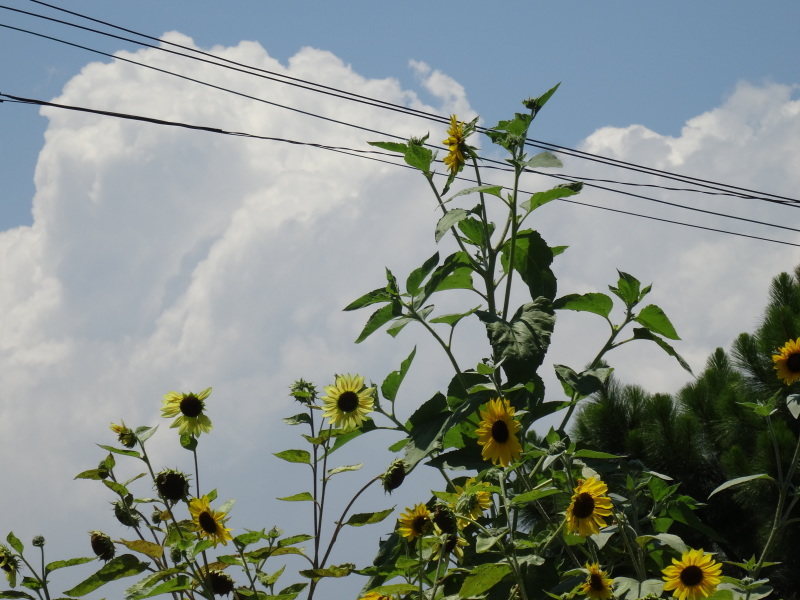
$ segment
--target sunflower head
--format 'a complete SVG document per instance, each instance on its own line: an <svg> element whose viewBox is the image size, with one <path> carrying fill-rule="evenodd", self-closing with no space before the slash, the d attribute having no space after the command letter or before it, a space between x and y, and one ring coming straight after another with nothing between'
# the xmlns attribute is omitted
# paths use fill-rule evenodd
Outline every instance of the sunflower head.
<svg viewBox="0 0 800 600"><path fill-rule="evenodd" d="M460 495L455 505L455 512L460 515L458 526L462 529L466 527L470 522L470 520L475 520L482 516L484 510L490 507L492 503L490 491L480 491L470 490L470 487L489 487L489 482L484 482L476 483L475 478L473 477L466 481L463 487L455 485L455 491Z"/></svg>
<svg viewBox="0 0 800 600"><path fill-rule="evenodd" d="M406 512L400 515L399 522L398 532L410 542L419 537L430 534L433 529L433 515L424 504L419 503L413 508L406 508Z"/></svg>
<svg viewBox="0 0 800 600"><path fill-rule="evenodd" d="M387 470L381 477L384 490L389 493L401 486L406 476L406 466L403 460L398 459L393 461Z"/></svg>
<svg viewBox="0 0 800 600"><path fill-rule="evenodd" d="M493 464L499 464L503 467L507 467L520 456L522 449L517 434L521 427L518 421L514 418L515 410L506 399L492 399L480 412L481 420L476 431L478 442L482 447L482 456L484 460L491 460Z"/></svg>
<svg viewBox="0 0 800 600"><path fill-rule="evenodd" d="M293 383L290 389L290 395L297 401L308 406L315 404L317 396L317 391L314 385L302 379L299 379Z"/></svg>
<svg viewBox="0 0 800 600"><path fill-rule="evenodd" d="M721 581L721 564L714 560L710 554L705 554L702 549L696 550L691 549L683 553L680 560L673 559L673 564L663 569L663 577L665 581L664 590L673 592L673 596L682 600L699 600L707 597L715 591L717 586Z"/></svg>
<svg viewBox="0 0 800 600"><path fill-rule="evenodd" d="M607 526L604 518L612 515L612 504L610 499L607 495L607 485L601 481L596 480L593 476L585 480L579 480L566 513L567 528L570 533L575 533L583 537L599 533L599 528Z"/></svg>
<svg viewBox="0 0 800 600"><path fill-rule="evenodd" d="M216 570L209 570L205 580L214 595L228 595L233 591L234 583L231 577L222 571Z"/></svg>
<svg viewBox="0 0 800 600"><path fill-rule="evenodd" d="M772 355L772 358L777 377L783 381L786 385L790 385L800 379L800 337L796 340L790 340L783 346L779 349L777 354Z"/></svg>
<svg viewBox="0 0 800 600"><path fill-rule="evenodd" d="M328 418L331 425L340 427L345 430L358 428L374 408L374 387L365 388L362 375L336 375L335 384L330 386L325 386L326 396L323 397L323 416Z"/></svg>
<svg viewBox="0 0 800 600"><path fill-rule="evenodd" d="M136 445L137 441L135 433L125 425L124 421L121 420L121 424L116 424L112 423L110 426L111 431L117 434L118 440L120 444L127 448L132 448Z"/></svg>
<svg viewBox="0 0 800 600"><path fill-rule="evenodd" d="M118 500L112 503L114 514L117 520L122 524L129 527L134 527L138 525L140 521L139 517L124 500Z"/></svg>
<svg viewBox="0 0 800 600"><path fill-rule="evenodd" d="M585 567L587 572L587 580L579 587L582 594L593 600L612 600L613 594L611 587L613 579L608 578L608 574L600 569L597 563L592 564L587 563Z"/></svg>
<svg viewBox="0 0 800 600"><path fill-rule="evenodd" d="M221 542L223 545L227 545L227 541L232 539L230 533L231 529L223 527L227 520L226 512L220 511L215 511L210 508L210 503L207 495L204 495L200 498L193 498L189 504L189 511L192 517L195 530L201 538L205 537L212 541L215 547Z"/></svg>
<svg viewBox="0 0 800 600"><path fill-rule="evenodd" d="M434 507L433 514L433 522L438 532L449 534L454 534L458 532L458 521L451 507L442 502L437 502Z"/></svg>
<svg viewBox="0 0 800 600"><path fill-rule="evenodd" d="M90 536L90 542L92 550L97 557L107 562L113 558L115 554L115 547L110 537L106 534L100 531L95 530L89 532Z"/></svg>
<svg viewBox="0 0 800 600"><path fill-rule="evenodd" d="M4 573L9 584L12 588L16 586L16 578L19 571L20 565L19 557L11 551L11 549L4 545L0 544L0 568Z"/></svg>
<svg viewBox="0 0 800 600"><path fill-rule="evenodd" d="M179 471L171 469L165 469L157 474L155 480L155 487L161 497L172 502L177 502L189 495L189 485L187 476Z"/></svg>
<svg viewBox="0 0 800 600"><path fill-rule="evenodd" d="M204 414L205 406L205 399L210 395L212 388L209 387L197 394L191 392L187 393L170 392L163 397L162 416L166 418L178 417L173 421L171 427L178 428L180 435L188 434L197 437L203 432L208 433L212 427L210 419Z"/></svg>

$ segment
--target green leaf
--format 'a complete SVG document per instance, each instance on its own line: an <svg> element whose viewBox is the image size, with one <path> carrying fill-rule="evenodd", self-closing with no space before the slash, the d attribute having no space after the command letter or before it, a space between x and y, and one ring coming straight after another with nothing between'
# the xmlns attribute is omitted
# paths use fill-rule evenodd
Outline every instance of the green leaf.
<svg viewBox="0 0 800 600"><path fill-rule="evenodd" d="M476 218L470 217L458 222L457 226L469 243L478 246L488 245L487 238L487 233L482 222ZM494 225L489 223L488 231L488 235L491 236L494 230Z"/></svg>
<svg viewBox="0 0 800 600"><path fill-rule="evenodd" d="M295 425L303 423L307 424L311 422L311 419L308 413L300 413L290 417L282 419L286 423L290 425Z"/></svg>
<svg viewBox="0 0 800 600"><path fill-rule="evenodd" d="M435 292L451 289L472 289L472 270L470 266L469 256L465 253L460 251L449 255L444 261L442 265L435 270L424 287L424 294L421 300L422 303Z"/></svg>
<svg viewBox="0 0 800 600"><path fill-rule="evenodd" d="M117 482L106 479L102 481L104 485L113 491L120 496L123 497L129 494L128 489L123 485Z"/></svg>
<svg viewBox="0 0 800 600"><path fill-rule="evenodd" d="M406 359L401 362L400 369L389 373L381 385L381 392L384 398L394 403L400 386L416 354L416 345Z"/></svg>
<svg viewBox="0 0 800 600"><path fill-rule="evenodd" d="M411 272L406 281L406 289L409 294L414 296L420 292L422 283L425 279L438 264L439 260L439 253L437 252L424 262L423 265Z"/></svg>
<svg viewBox="0 0 800 600"><path fill-rule="evenodd" d="M344 577L352 573L355 568L355 565L351 563L346 563L346 564L324 568L311 569L298 571L300 575L304 576L316 581L318 579L327 577L338 578Z"/></svg>
<svg viewBox="0 0 800 600"><path fill-rule="evenodd" d="M192 589L193 585L193 580L186 575L179 575L155 587L146 594L135 597L138 599L142 599L164 594Z"/></svg>
<svg viewBox="0 0 800 600"><path fill-rule="evenodd" d="M792 394L786 397L786 405L792 416L796 419L800 418L800 394Z"/></svg>
<svg viewBox="0 0 800 600"><path fill-rule="evenodd" d="M605 294L601 293L587 293L585 294L571 294L561 297L554 301L553 308L557 310L569 310L586 312L590 312L607 318L613 307L613 302L611 298Z"/></svg>
<svg viewBox="0 0 800 600"><path fill-rule="evenodd" d="M393 512L395 507L377 512L362 513L352 514L345 524L358 527L359 526L381 522Z"/></svg>
<svg viewBox="0 0 800 600"><path fill-rule="evenodd" d="M53 571L61 568L74 566L87 563L95 560L95 557L82 557L71 559L56 561L50 563L46 565L45 570L48 574Z"/></svg>
<svg viewBox="0 0 800 600"><path fill-rule="evenodd" d="M573 183L558 185L546 191L534 193L528 200L523 201L520 205L521 209L527 214L540 207L554 200L571 196L578 194L582 190L583 184L579 183Z"/></svg>
<svg viewBox="0 0 800 600"><path fill-rule="evenodd" d="M579 374L566 365L553 365L558 379L567 385L572 390L579 393L583 397L588 396L600 390L610 375L613 369L607 367L590 370L585 371Z"/></svg>
<svg viewBox="0 0 800 600"><path fill-rule="evenodd" d="M642 309L634 320L648 329L653 332L669 339L676 340L680 339L671 323L661 308L651 304Z"/></svg>
<svg viewBox="0 0 800 600"><path fill-rule="evenodd" d="M444 431L445 424L450 415L447 409L446 399L443 394L438 393L416 410L409 420L412 427L408 442L405 448L404 460L409 470L435 450L441 448L441 441Z"/></svg>
<svg viewBox="0 0 800 600"><path fill-rule="evenodd" d="M555 275L550 268L553 258L551 249L537 231L530 230L518 231L515 244L514 261L514 268L520 275L528 287L532 299L544 297L551 301L555 298L557 284ZM504 270L508 273L511 254L511 241L510 239L503 245L501 259Z"/></svg>
<svg viewBox="0 0 800 600"><path fill-rule="evenodd" d="M480 307L478 306L466 312L462 313L458 313L442 315L436 318L430 319L429 323L440 323L449 325L453 327L462 319L471 315L475 313Z"/></svg>
<svg viewBox="0 0 800 600"><path fill-rule="evenodd" d="M506 563L485 563L477 566L470 571L459 591L459 596L468 598L482 594L498 583L507 575L511 572L511 567Z"/></svg>
<svg viewBox="0 0 800 600"><path fill-rule="evenodd" d="M730 488L753 480L764 479L775 482L773 478L767 474L762 473L760 474L751 475L735 478L727 481L716 488L710 493L708 497L709 499L717 493Z"/></svg>
<svg viewBox="0 0 800 600"><path fill-rule="evenodd" d="M327 476L328 479L334 475L340 473L344 472L355 471L361 469L363 465L363 463L352 465L345 465L334 468L329 470Z"/></svg>
<svg viewBox="0 0 800 600"><path fill-rule="evenodd" d="M636 304L637 304L650 288L649 285L643 293L640 288L641 284L635 277L618 270L619 276L617 287L609 286L609 289L623 301L629 309Z"/></svg>
<svg viewBox="0 0 800 600"><path fill-rule="evenodd" d="M466 210L458 208L449 211L442 216L438 222L435 231L435 242L438 243L454 225L468 217L470 213Z"/></svg>
<svg viewBox="0 0 800 600"><path fill-rule="evenodd" d="M18 554L22 554L24 550L24 546L20 540L12 533L14 532L9 532L6 539L9 544Z"/></svg>
<svg viewBox="0 0 800 600"><path fill-rule="evenodd" d="M135 433L137 437L141 444L143 444L151 437L155 434L158 428L158 424L154 427L141 426L136 428Z"/></svg>
<svg viewBox="0 0 800 600"><path fill-rule="evenodd" d="M523 164L524 166L530 168L545 168L554 167L556 168L563 167L562 161L554 154L548 151L544 151L535 155Z"/></svg>
<svg viewBox="0 0 800 600"><path fill-rule="evenodd" d="M534 115L539 112L550 98L556 92L560 85L560 82L551 88L541 96L537 98L530 98L522 103L529 109L533 111Z"/></svg>
<svg viewBox="0 0 800 600"><path fill-rule="evenodd" d="M310 464L310 453L305 450L291 449L289 450L285 450L274 454L274 456L291 463L295 463Z"/></svg>
<svg viewBox="0 0 800 600"><path fill-rule="evenodd" d="M367 142L368 144L388 151L397 153L401 154L405 154L407 150L408 145L404 143L394 142L383 142L380 141L376 142Z"/></svg>
<svg viewBox="0 0 800 600"><path fill-rule="evenodd" d="M278 547L287 547L295 545L299 543L313 539L313 536L306 534L299 534L297 535L289 536L278 541Z"/></svg>
<svg viewBox="0 0 800 600"><path fill-rule="evenodd" d="M101 448L115 454L129 456L137 458L141 457L140 453L134 450L122 449L116 448L108 445L96 444Z"/></svg>
<svg viewBox="0 0 800 600"><path fill-rule="evenodd" d="M535 489L528 492L525 492L516 496L512 500L512 504L520 505L535 501L545 497L559 493L559 489L552 487L544 487L546 488Z"/></svg>
<svg viewBox="0 0 800 600"><path fill-rule="evenodd" d="M430 173L430 166L433 159L433 154L431 150L420 144L413 143L409 143L404 154L404 159L406 163L413 167L418 169L426 175Z"/></svg>
<svg viewBox="0 0 800 600"><path fill-rule="evenodd" d="M198 440L192 435L187 433L180 436L180 443L183 448L187 450L192 452L196 450L198 444Z"/></svg>
<svg viewBox="0 0 800 600"><path fill-rule="evenodd" d="M371 315L361 333L355 341L355 343L360 343L381 327L395 318L395 317L400 315L393 303L380 308Z"/></svg>
<svg viewBox="0 0 800 600"><path fill-rule="evenodd" d="M661 347L666 353L675 358L683 368L691 374L692 372L690 367L686 361L675 351L673 347L660 337L652 333L649 329L641 328L634 328L633 333L633 337L636 339L640 339L651 340Z"/></svg>
<svg viewBox="0 0 800 600"><path fill-rule="evenodd" d="M476 538L475 549L476 553L480 554L488 551L504 537L508 532L508 528L501 528L499 529L493 529L479 532Z"/></svg>
<svg viewBox="0 0 800 600"><path fill-rule="evenodd" d="M67 596L76 597L81 597L112 581L131 576L136 575L147 569L148 563L143 562L131 554L126 554L116 557L107 563L95 573L68 591L64 592Z"/></svg>
<svg viewBox="0 0 800 600"><path fill-rule="evenodd" d="M487 332L493 351L493 359L496 364L503 360L502 365L510 384L527 383L542 363L549 344L555 321L555 317L550 302L543 298L537 298L534 302L525 304L518 309L510 322L504 321L497 315L484 311L475 312L486 325Z"/></svg>
<svg viewBox="0 0 800 600"><path fill-rule="evenodd" d="M492 195L502 199L502 194L503 186L487 184L471 187L460 191L444 201L445 204L460 196L476 193L481 193Z"/></svg>
<svg viewBox="0 0 800 600"><path fill-rule="evenodd" d="M129 549L136 552L144 554L149 557L155 559L161 558L163 556L164 548L158 544L144 540L139 540L129 541L122 539L118 541Z"/></svg>
<svg viewBox="0 0 800 600"><path fill-rule="evenodd" d="M350 311L362 308L376 303L385 302L392 302L392 296L385 288L379 288L365 294L351 303L342 310L346 311Z"/></svg>
<svg viewBox="0 0 800 600"><path fill-rule="evenodd" d="M615 586L614 591L615 595L626 600L637 600L651 594L655 597L660 597L665 582L657 579L652 579L641 581L625 577L614 577Z"/></svg>
<svg viewBox="0 0 800 600"><path fill-rule="evenodd" d="M622 458L621 456L599 451L584 449L582 449L575 452L572 456L575 458L583 458L600 459L604 459L609 460Z"/></svg>
<svg viewBox="0 0 800 600"><path fill-rule="evenodd" d="M90 470L84 471L75 476L74 479L101 480L108 476L108 469L99 470L101 469L92 469Z"/></svg>
<svg viewBox="0 0 800 600"><path fill-rule="evenodd" d="M303 492L290 496L277 498L278 500L287 501L314 501L313 496L308 492Z"/></svg>
<svg viewBox="0 0 800 600"><path fill-rule="evenodd" d="M414 592L418 589L418 586L407 583L398 583L394 584L389 584L373 588L369 591L386 596L393 597Z"/></svg>
<svg viewBox="0 0 800 600"><path fill-rule="evenodd" d="M13 590L6 590L4 591L0 591L0 598L17 599L25 599L36 600L33 596L25 592Z"/></svg>

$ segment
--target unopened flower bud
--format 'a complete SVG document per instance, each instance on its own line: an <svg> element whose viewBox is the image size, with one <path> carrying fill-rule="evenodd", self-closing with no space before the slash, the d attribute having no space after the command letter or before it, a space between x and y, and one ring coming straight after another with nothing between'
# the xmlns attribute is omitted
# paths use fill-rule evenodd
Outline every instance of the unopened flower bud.
<svg viewBox="0 0 800 600"><path fill-rule="evenodd" d="M113 558L115 554L115 547L110 537L102 532L94 530L89 532L91 545L93 551L97 557L107 562Z"/></svg>
<svg viewBox="0 0 800 600"><path fill-rule="evenodd" d="M390 493L401 486L406 476L406 464L401 460L395 460L381 477L383 486L385 491Z"/></svg>
<svg viewBox="0 0 800 600"><path fill-rule="evenodd" d="M40 535L36 535L32 540L32 545L36 547L43 547L45 544L45 538Z"/></svg>
<svg viewBox="0 0 800 600"><path fill-rule="evenodd" d="M115 516L120 523L126 526L132 527L137 526L140 520L138 516L122 501L119 500L112 503Z"/></svg>
<svg viewBox="0 0 800 600"><path fill-rule="evenodd" d="M117 434L120 443L127 448L133 448L137 442L136 434L121 421L121 424L111 424L110 429Z"/></svg>

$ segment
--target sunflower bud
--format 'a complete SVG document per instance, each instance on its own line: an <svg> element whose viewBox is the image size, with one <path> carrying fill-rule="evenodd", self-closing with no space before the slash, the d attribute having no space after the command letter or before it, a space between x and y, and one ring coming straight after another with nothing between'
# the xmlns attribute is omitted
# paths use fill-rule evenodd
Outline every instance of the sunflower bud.
<svg viewBox="0 0 800 600"><path fill-rule="evenodd" d="M155 486L159 494L165 499L174 502L180 501L189 494L189 484L186 475L176 470L170 469L166 469L157 474L155 481Z"/></svg>
<svg viewBox="0 0 800 600"><path fill-rule="evenodd" d="M98 463L97 474L102 481L108 478L110 474L108 467L105 460Z"/></svg>
<svg viewBox="0 0 800 600"><path fill-rule="evenodd" d="M170 557L173 563L177 565L181 563L184 559L184 554L182 550L176 546L173 546L170 551Z"/></svg>
<svg viewBox="0 0 800 600"><path fill-rule="evenodd" d="M400 459L393 461L387 470L381 477L384 490L390 493L401 486L406 476L406 464Z"/></svg>
<svg viewBox="0 0 800 600"><path fill-rule="evenodd" d="M138 516L122 501L120 500L112 502L114 514L118 521L122 524L129 527L133 527L137 526L140 520Z"/></svg>
<svg viewBox="0 0 800 600"><path fill-rule="evenodd" d="M16 576L19 570L19 559L7 546L0 544L0 568L5 574L7 580L12 587L16 587Z"/></svg>
<svg viewBox="0 0 800 600"><path fill-rule="evenodd" d="M312 405L316 402L317 392L314 385L302 379L298 379L290 388L290 395L297 401L306 405Z"/></svg>
<svg viewBox="0 0 800 600"><path fill-rule="evenodd" d="M36 535L32 540L32 545L36 547L44 547L45 543L45 538L40 535Z"/></svg>
<svg viewBox="0 0 800 600"><path fill-rule="evenodd" d="M128 448L133 448L137 442L137 438L134 432L123 423L125 422L121 420L121 424L111 424L110 429L117 434L119 443Z"/></svg>
<svg viewBox="0 0 800 600"><path fill-rule="evenodd" d="M113 558L115 554L115 547L110 537L102 532L100 531L94 530L89 532L91 546L93 551L97 557L107 562Z"/></svg>
<svg viewBox="0 0 800 600"><path fill-rule="evenodd" d="M221 571L212 570L207 573L206 581L213 594L222 596L230 594L233 590L234 583L230 576Z"/></svg>

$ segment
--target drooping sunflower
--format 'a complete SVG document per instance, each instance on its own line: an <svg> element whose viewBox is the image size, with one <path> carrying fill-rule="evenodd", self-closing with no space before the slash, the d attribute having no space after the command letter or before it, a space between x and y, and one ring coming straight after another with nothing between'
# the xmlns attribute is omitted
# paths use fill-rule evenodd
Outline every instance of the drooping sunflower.
<svg viewBox="0 0 800 600"><path fill-rule="evenodd" d="M455 174L462 168L465 163L464 149L465 143L465 123L458 121L456 115L451 115L450 121L450 125L447 131L448 138L442 141L448 148L448 153L443 160L451 174Z"/></svg>
<svg viewBox="0 0 800 600"><path fill-rule="evenodd" d="M777 372L777 377L783 381L787 386L799 380L800 380L800 337L796 340L790 340L782 347L778 350L778 354L771 355L774 363L774 368Z"/></svg>
<svg viewBox="0 0 800 600"><path fill-rule="evenodd" d="M722 565L713 559L710 554L706 554L701 550L689 550L683 553L681 559L673 559L673 564L663 569L663 577L665 581L664 590L673 592L673 596L681 600L699 600L707 597L715 591L717 586L721 581L720 577Z"/></svg>
<svg viewBox="0 0 800 600"><path fill-rule="evenodd" d="M198 437L202 432L209 433L212 427L211 421L204 413L205 405L204 400L210 395L212 388L208 387L199 394L189 393L180 393L172 391L164 396L162 411L162 416L166 418L178 417L171 423L171 428L178 428L181 435L188 434Z"/></svg>
<svg viewBox="0 0 800 600"><path fill-rule="evenodd" d="M478 442L482 447L482 456L484 460L491 460L493 464L499 464L505 468L522 453L522 449L516 435L521 427L518 421L514 418L515 410L506 399L492 399L480 412L481 420L476 431Z"/></svg>
<svg viewBox="0 0 800 600"><path fill-rule="evenodd" d="M227 540L231 540L230 529L224 526L227 520L226 513L222 511L215 511L210 508L209 500L207 495L204 495L200 498L193 498L189 504L189 511L193 519L193 524L197 532L203 537L210 539L213 543L215 548L220 541L223 545L227 545Z"/></svg>
<svg viewBox="0 0 800 600"><path fill-rule="evenodd" d="M608 578L608 574L600 569L597 563L591 564L587 562L586 569L588 572L587 579L585 583L581 585L581 593L593 600L609 600L614 596L611 587L613 579Z"/></svg>
<svg viewBox="0 0 800 600"><path fill-rule="evenodd" d="M398 531L401 536L406 538L409 542L417 538L431 533L433 529L433 515L424 504L419 503L413 508L406 508L406 512L401 514L398 524L399 524Z"/></svg>
<svg viewBox="0 0 800 600"><path fill-rule="evenodd" d="M467 540L458 533L440 534L439 539L435 541L432 548L431 561L437 562L441 559L447 559L451 554L455 556L456 561L459 562L463 559L464 553L463 548L469 545Z"/></svg>
<svg viewBox="0 0 800 600"><path fill-rule="evenodd" d="M354 429L360 426L367 416L374 408L374 387L364 388L364 377L357 375L347 375L337 375L334 385L325 387L326 396L323 397L323 416L330 420L331 425L338 426L344 429Z"/></svg>
<svg viewBox="0 0 800 600"><path fill-rule="evenodd" d="M607 526L604 518L612 514L612 504L610 499L606 494L608 489L606 484L591 477L585 480L579 480L566 513L567 527L568 531L584 537L599 533L599 528Z"/></svg>
<svg viewBox="0 0 800 600"><path fill-rule="evenodd" d="M465 482L463 487L456 485L454 490L460 495L455 505L455 512L464 517L459 517L458 526L461 530L471 523L466 517L472 520L475 520L482 516L484 510L488 509L492 503L490 491L477 491L465 492L464 490L476 485L475 478L471 477ZM489 487L489 482L480 482L477 486L484 487Z"/></svg>

